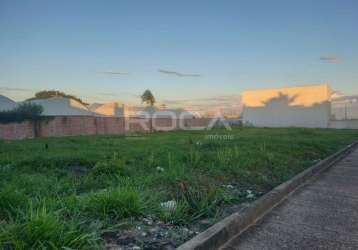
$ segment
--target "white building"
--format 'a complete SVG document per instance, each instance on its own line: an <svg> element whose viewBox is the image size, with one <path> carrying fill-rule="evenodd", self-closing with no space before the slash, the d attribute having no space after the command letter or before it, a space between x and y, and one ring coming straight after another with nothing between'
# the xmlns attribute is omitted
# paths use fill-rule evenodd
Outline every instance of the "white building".
<svg viewBox="0 0 358 250"><path fill-rule="evenodd" d="M6 111L14 109L17 105L18 104L14 101L10 99L9 98L2 95L0 95L0 111Z"/></svg>
<svg viewBox="0 0 358 250"><path fill-rule="evenodd" d="M164 118L183 119L191 119L199 117L199 115L194 112L189 111L181 108L171 109L167 108L147 107L144 107L140 108L136 108L136 112L133 116L147 118L151 116L154 118Z"/></svg>
<svg viewBox="0 0 358 250"><path fill-rule="evenodd" d="M243 110L243 123L246 124L258 127L297 127L320 128L326 128L329 126L329 122L331 115L331 98L332 92L328 85L324 84L322 85L310 85L298 87L293 87L266 89L260 90L246 91L242 94Z"/></svg>
<svg viewBox="0 0 358 250"><path fill-rule="evenodd" d="M123 117L127 117L128 115L127 107L123 104L116 102L110 102L112 103L107 103L103 104L95 103L92 104L88 107L90 111L94 112L96 115L101 116Z"/></svg>
<svg viewBox="0 0 358 250"><path fill-rule="evenodd" d="M86 106L82 104L78 101L73 99L62 97L50 97L52 98L44 99L37 99L29 101L30 103L34 103L42 106L43 107L43 111L41 115L46 116L92 116L94 115Z"/></svg>
<svg viewBox="0 0 358 250"><path fill-rule="evenodd" d="M199 116L193 112L191 112L181 108L174 109L170 109L166 108L164 109L160 109L155 112L154 117L159 118L164 118L183 119L193 119Z"/></svg>
<svg viewBox="0 0 358 250"><path fill-rule="evenodd" d="M195 113L187 111L187 110L179 108L175 109L161 108L150 107L146 107L137 115L140 117L147 117L151 116L154 118L160 118L179 119L192 119L198 117Z"/></svg>
<svg viewBox="0 0 358 250"><path fill-rule="evenodd" d="M332 111L332 119L335 120L357 120L358 118L358 96L340 96L332 99L332 108L331 113Z"/></svg>

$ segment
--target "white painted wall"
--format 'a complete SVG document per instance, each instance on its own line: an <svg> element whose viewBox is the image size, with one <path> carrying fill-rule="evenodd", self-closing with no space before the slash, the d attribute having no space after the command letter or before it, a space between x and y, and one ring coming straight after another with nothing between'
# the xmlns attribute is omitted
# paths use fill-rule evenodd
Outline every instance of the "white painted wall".
<svg viewBox="0 0 358 250"><path fill-rule="evenodd" d="M332 100L332 106L331 110L332 114L332 119L337 120L347 120L358 119L358 96L350 96L346 97L342 97L335 99Z"/></svg>
<svg viewBox="0 0 358 250"><path fill-rule="evenodd" d="M358 129L358 121L357 119L355 120L331 120L329 124L329 128L340 129Z"/></svg>
<svg viewBox="0 0 358 250"><path fill-rule="evenodd" d="M329 121L331 112L330 97L330 88L326 85L311 85L310 86L270 89L244 92L242 98L244 106L243 115L243 123L258 127L296 127L319 128L327 128L329 125Z"/></svg>
<svg viewBox="0 0 358 250"><path fill-rule="evenodd" d="M330 104L326 103L309 108L293 107L289 107L276 103L267 107L257 108L245 108L243 115L244 124L248 124L252 125L256 127L296 127L319 128L326 128L328 127L330 111Z"/></svg>

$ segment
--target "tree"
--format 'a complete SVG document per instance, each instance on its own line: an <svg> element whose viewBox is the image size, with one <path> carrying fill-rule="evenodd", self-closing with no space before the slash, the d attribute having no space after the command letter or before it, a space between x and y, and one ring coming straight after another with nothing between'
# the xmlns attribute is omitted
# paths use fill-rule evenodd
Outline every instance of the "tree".
<svg viewBox="0 0 358 250"><path fill-rule="evenodd" d="M56 90L46 90L42 91L36 92L34 97L28 99L28 100L41 99L47 99L49 98L58 96L68 98L73 99L79 102L84 105L88 105L88 104L84 102L79 98L73 95L70 95L60 91Z"/></svg>
<svg viewBox="0 0 358 250"><path fill-rule="evenodd" d="M150 106L151 111L150 112L150 132L154 131L153 130L153 119L154 105L156 101L154 96L153 95L149 89L145 90L141 97L142 101L142 103L145 103Z"/></svg>
<svg viewBox="0 0 358 250"><path fill-rule="evenodd" d="M12 110L6 111L1 111L0 114L0 123L21 122L26 120L35 121L39 119L42 112L43 112L43 108L41 105L30 103L24 103L17 106L17 107Z"/></svg>
<svg viewBox="0 0 358 250"><path fill-rule="evenodd" d="M161 110L162 109L166 109L167 107L167 105L163 103L163 104L160 105Z"/></svg>
<svg viewBox="0 0 358 250"><path fill-rule="evenodd" d="M146 89L148 90L145 90L141 97L142 101L142 103L146 103L146 104L151 106L152 107L153 107L156 101L154 96L153 95L150 90Z"/></svg>

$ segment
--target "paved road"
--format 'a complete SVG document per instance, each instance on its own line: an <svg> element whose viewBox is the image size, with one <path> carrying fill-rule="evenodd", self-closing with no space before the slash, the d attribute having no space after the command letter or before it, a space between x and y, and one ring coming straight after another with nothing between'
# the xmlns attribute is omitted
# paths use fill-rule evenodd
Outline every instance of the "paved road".
<svg viewBox="0 0 358 250"><path fill-rule="evenodd" d="M253 226L241 235L236 237L223 248L226 250L241 249L245 250L284 249L358 249L358 148L351 154L321 175L289 196L287 200L277 207L257 224Z"/></svg>

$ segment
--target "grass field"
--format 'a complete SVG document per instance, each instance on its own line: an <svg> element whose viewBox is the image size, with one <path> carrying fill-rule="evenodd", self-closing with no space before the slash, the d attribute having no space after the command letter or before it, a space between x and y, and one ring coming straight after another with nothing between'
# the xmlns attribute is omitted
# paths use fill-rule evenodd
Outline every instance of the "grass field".
<svg viewBox="0 0 358 250"><path fill-rule="evenodd" d="M122 136L96 136L57 138L47 138L19 141L0 141L0 247L7 249L102 249L105 245L105 239L116 237L139 225L139 222L151 220L142 231L144 238L151 234L150 228L159 222L176 228L187 227L207 218L214 219L219 217L226 206L251 201L308 167L358 138L358 131L348 130L288 129L270 129L238 128L233 130L191 131L156 133L151 135L126 137ZM177 244L193 236L188 235L180 236L166 235L165 237L176 237ZM145 246L145 241L134 244Z"/></svg>

